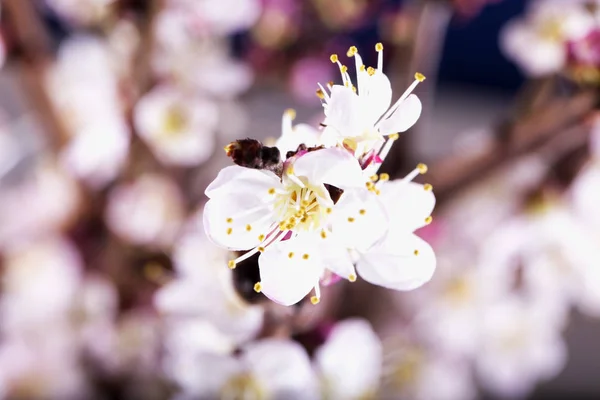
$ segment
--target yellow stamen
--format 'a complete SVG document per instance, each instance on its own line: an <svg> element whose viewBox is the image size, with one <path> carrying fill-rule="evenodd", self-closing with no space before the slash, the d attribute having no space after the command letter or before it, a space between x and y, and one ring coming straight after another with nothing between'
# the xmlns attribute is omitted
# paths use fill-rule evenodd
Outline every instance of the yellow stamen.
<svg viewBox="0 0 600 400"><path fill-rule="evenodd" d="M433 219L432 216L428 216L425 220L426 225L427 224L430 224L431 223Z"/></svg>
<svg viewBox="0 0 600 400"><path fill-rule="evenodd" d="M254 291L258 293L260 293L262 289L262 286L260 282L257 282L254 286Z"/></svg>
<svg viewBox="0 0 600 400"><path fill-rule="evenodd" d="M359 212L360 215L365 215L366 211L365 209L360 209Z"/></svg>
<svg viewBox="0 0 600 400"><path fill-rule="evenodd" d="M251 225L249 224L246 225L246 230L249 231L253 230L252 229Z"/></svg>
<svg viewBox="0 0 600 400"><path fill-rule="evenodd" d="M372 67L368 67L367 69L367 73L371 76L373 76L375 74L376 70Z"/></svg>
<svg viewBox="0 0 600 400"><path fill-rule="evenodd" d="M348 217L348 222L352 222L351 223L355 221L356 220L352 217Z"/></svg>
<svg viewBox="0 0 600 400"><path fill-rule="evenodd" d="M350 274L348 278L349 281L351 282L355 282L357 280L357 276L354 274Z"/></svg>
<svg viewBox="0 0 600 400"><path fill-rule="evenodd" d="M296 111L294 109L290 108L289 108L285 110L285 114L293 120L296 118Z"/></svg>
<svg viewBox="0 0 600 400"><path fill-rule="evenodd" d="M376 174L375 174L371 176L370 179L371 181L376 182L379 178L380 177Z"/></svg>
<svg viewBox="0 0 600 400"><path fill-rule="evenodd" d="M263 252L265 251L265 248L261 246L257 248L258 251L262 253Z"/></svg>
<svg viewBox="0 0 600 400"><path fill-rule="evenodd" d="M236 268L236 264L235 260L229 260L228 262L228 266L230 269L234 269Z"/></svg>
<svg viewBox="0 0 600 400"><path fill-rule="evenodd" d="M428 169L427 165L422 163L421 163L417 165L417 168L420 174L424 174L427 173Z"/></svg>
<svg viewBox="0 0 600 400"><path fill-rule="evenodd" d="M309 258L309 254L303 254L302 258L305 260L308 260Z"/></svg>
<svg viewBox="0 0 600 400"><path fill-rule="evenodd" d="M290 259L293 258L294 254L293 252L289 252L288 256Z"/></svg>
<svg viewBox="0 0 600 400"><path fill-rule="evenodd" d="M414 255L417 256L418 256L419 252L419 250L415 249L414 251Z"/></svg>
<svg viewBox="0 0 600 400"><path fill-rule="evenodd" d="M320 300L317 296L312 296L310 300L313 305L319 304Z"/></svg>
<svg viewBox="0 0 600 400"><path fill-rule="evenodd" d="M385 173L381 173L383 174L380 174L380 181L388 181L390 178L389 174Z"/></svg>
<svg viewBox="0 0 600 400"><path fill-rule="evenodd" d="M366 70L366 66L364 64L360 66L359 69L362 73L363 72Z"/></svg>
<svg viewBox="0 0 600 400"><path fill-rule="evenodd" d="M432 191L433 188L431 184L424 184L424 186L423 187L425 191Z"/></svg>
<svg viewBox="0 0 600 400"><path fill-rule="evenodd" d="M323 229L321 232L321 236L324 240L327 236L327 235L325 231Z"/></svg>
<svg viewBox="0 0 600 400"><path fill-rule="evenodd" d="M324 97L324 93L321 89L317 89L319 90L316 90L316 94L318 98L323 99L324 99L325 95Z"/></svg>
<svg viewBox="0 0 600 400"><path fill-rule="evenodd" d="M232 223L233 221L233 219L231 218L227 218L226 221L228 223Z"/></svg>
<svg viewBox="0 0 600 400"><path fill-rule="evenodd" d="M326 210L326 213L329 214L332 212L332 208L328 207Z"/></svg>
<svg viewBox="0 0 600 400"><path fill-rule="evenodd" d="M417 72L416 74L415 72L415 79L419 81L419 82L423 82L426 78L423 74Z"/></svg>
<svg viewBox="0 0 600 400"><path fill-rule="evenodd" d="M387 137L391 140L397 140L399 138L399 134L398 133L395 133L391 134Z"/></svg>
<svg viewBox="0 0 600 400"><path fill-rule="evenodd" d="M357 53L357 49L356 46L351 46L346 53L348 57L352 57Z"/></svg>
<svg viewBox="0 0 600 400"><path fill-rule="evenodd" d="M258 240L262 242L265 238L265 235L264 234L260 234L258 237Z"/></svg>
<svg viewBox="0 0 600 400"><path fill-rule="evenodd" d="M332 54L330 57L330 61L333 63L337 63L338 62L338 58L337 54Z"/></svg>
<svg viewBox="0 0 600 400"><path fill-rule="evenodd" d="M231 235L232 233L232 228L230 227L226 229L228 230L226 231L227 235Z"/></svg>
<svg viewBox="0 0 600 400"><path fill-rule="evenodd" d="M275 194L276 191L275 188L270 188L268 191L268 193L272 195Z"/></svg>
<svg viewBox="0 0 600 400"><path fill-rule="evenodd" d="M348 69L349 68L345 65L342 65L340 68L341 73L346 73Z"/></svg>
<svg viewBox="0 0 600 400"><path fill-rule="evenodd" d="M382 51L383 50L383 46L382 43L377 43L375 46L375 50L378 52Z"/></svg>

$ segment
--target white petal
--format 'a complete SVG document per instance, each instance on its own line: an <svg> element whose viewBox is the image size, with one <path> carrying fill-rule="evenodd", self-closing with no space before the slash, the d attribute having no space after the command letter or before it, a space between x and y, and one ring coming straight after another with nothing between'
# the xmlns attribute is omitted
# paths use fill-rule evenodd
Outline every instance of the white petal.
<svg viewBox="0 0 600 400"><path fill-rule="evenodd" d="M218 196L210 199L206 204L204 210L203 221L206 234L213 243L231 250L248 250L260 244L259 235L267 235L271 225L275 222L270 203L265 203L260 197L252 196L249 192L243 195Z"/></svg>
<svg viewBox="0 0 600 400"><path fill-rule="evenodd" d="M423 185L412 182L403 182L400 180L388 181L381 186L381 193L380 197L383 204L390 219L390 224L408 232L412 232L426 225L426 218L431 215L435 205L435 196L432 190L425 190Z"/></svg>
<svg viewBox="0 0 600 400"><path fill-rule="evenodd" d="M339 85L334 85L331 90L331 97L324 111L326 117L323 124L336 130L339 135L346 137L358 136L367 125L363 118L364 112L361 110L362 104L357 95L353 92L351 88Z"/></svg>
<svg viewBox="0 0 600 400"><path fill-rule="evenodd" d="M261 195L266 196L270 188L276 188L281 186L279 178L273 173L269 171L253 169L234 165L222 169L217 176L209 185L205 191L205 195L210 198L222 194L234 195L236 194L244 196L251 195Z"/></svg>
<svg viewBox="0 0 600 400"><path fill-rule="evenodd" d="M300 124L292 128L291 132L283 134L276 142L276 146L280 151L282 158L285 159L286 153L289 151L295 151L300 144L304 144L308 147L312 147L320 145L320 132L315 129L311 126L306 124Z"/></svg>
<svg viewBox="0 0 600 400"><path fill-rule="evenodd" d="M386 235L389 224L387 215L383 205L376 194L365 189L355 189L353 190L346 190L342 195L334 208L331 221L332 227L332 231L347 248L355 248L361 251L366 251Z"/></svg>
<svg viewBox="0 0 600 400"><path fill-rule="evenodd" d="M318 250L318 243L313 238L306 237L297 237L270 245L259 258L259 263L262 292L273 301L288 306L297 303L307 295L317 283L323 271L323 260Z"/></svg>
<svg viewBox="0 0 600 400"><path fill-rule="evenodd" d="M413 126L417 121L420 116L422 110L422 106L421 102L417 96L412 94L405 99L389 118L382 122L379 129L382 135L386 135L399 132L404 132Z"/></svg>
<svg viewBox="0 0 600 400"><path fill-rule="evenodd" d="M363 172L357 160L348 151L338 148L328 148L307 153L296 160L293 165L295 175L302 177L306 177L311 184L329 184L342 189L364 187L365 183Z"/></svg>
<svg viewBox="0 0 600 400"><path fill-rule="evenodd" d="M359 94L360 102L360 111L364 121L363 126L372 127L383 114L387 111L390 106L392 95L392 91L391 84L386 75L378 70L374 75L365 77L361 85L364 90Z"/></svg>
<svg viewBox="0 0 600 400"><path fill-rule="evenodd" d="M380 380L382 367L382 344L367 321L359 319L350 319L337 324L331 333L326 343L316 352L315 359L321 376L325 379L328 398L337 399L355 399L376 391Z"/></svg>
<svg viewBox="0 0 600 400"><path fill-rule="evenodd" d="M323 259L325 268L331 271L337 275L345 279L349 279L351 275L355 274L354 264L351 256L348 250L333 233L326 233L326 238L321 243L321 252Z"/></svg>
<svg viewBox="0 0 600 400"><path fill-rule="evenodd" d="M318 397L316 387L317 382L306 351L298 344L292 341L281 339L271 338L256 342L246 348L243 354L243 359L249 366L250 372L257 382L267 393L267 398L282 399L314 399Z"/></svg>
<svg viewBox="0 0 600 400"><path fill-rule="evenodd" d="M403 236L394 232L390 231L385 241L381 244L373 248L357 262L357 272L364 279L371 283L396 290L411 290L417 288L430 280L435 270L436 260L433 250L427 243L415 235Z"/></svg>

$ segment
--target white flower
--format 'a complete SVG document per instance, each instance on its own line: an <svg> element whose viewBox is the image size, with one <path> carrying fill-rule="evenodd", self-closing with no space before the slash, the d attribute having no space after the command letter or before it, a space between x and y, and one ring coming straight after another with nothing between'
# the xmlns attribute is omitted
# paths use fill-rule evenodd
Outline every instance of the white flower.
<svg viewBox="0 0 600 400"><path fill-rule="evenodd" d="M549 315L536 307L532 307L519 298L505 298L494 307L487 310L483 318L482 349L477 353L476 366L479 377L486 388L498 395L515 398L524 397L532 391L539 380L546 380L555 377L566 363L566 347L561 338L560 333L561 325L557 326L553 315Z"/></svg>
<svg viewBox="0 0 600 400"><path fill-rule="evenodd" d="M105 43L93 37L83 36L70 39L61 45L57 60L45 78L48 92L54 105L59 113L67 131L71 136L60 156L61 164L75 176L83 180L93 188L101 188L116 177L126 161L129 149L130 132L122 110L118 89L117 78L111 64L110 54Z"/></svg>
<svg viewBox="0 0 600 400"><path fill-rule="evenodd" d="M3 279L2 294L0 301L0 318L2 322L2 331L6 333L40 329L48 324L59 323L67 320L81 276L82 262L77 251L71 243L60 237L54 237L31 244L27 244L9 249L6 254Z"/></svg>
<svg viewBox="0 0 600 400"><path fill-rule="evenodd" d="M551 0L534 2L525 19L520 19L509 22L502 31L500 39L500 44L507 56L513 59L528 75L537 76L558 72L564 67L567 60L567 42L581 38L597 25L592 15L585 8L583 3L576 1L568 2Z"/></svg>
<svg viewBox="0 0 600 400"><path fill-rule="evenodd" d="M387 217L376 196L364 188L365 181L359 164L347 151L337 148L328 148L300 154L286 161L282 179L269 171L232 166L223 169L206 190L206 194L210 199L204 209L204 224L208 237L216 243L229 249L242 250L253 249L237 259L229 262L230 267L258 252L262 252L259 259L261 282L256 288L275 301L287 305L298 302L315 287L315 295L312 300L317 303L319 296L319 280L326 268L345 278L355 278L353 266L345 248L356 248L367 249L379 240L387 230ZM337 203L332 198L326 184L344 191Z"/></svg>
<svg viewBox="0 0 600 400"><path fill-rule="evenodd" d="M398 398L416 400L470 400L476 397L475 387L468 364L459 359L452 358L445 354L436 352L434 347L428 348L418 343L408 341L402 338L392 337L384 341L383 389L380 394L381 398Z"/></svg>
<svg viewBox="0 0 600 400"><path fill-rule="evenodd" d="M294 342L286 340L271 338L252 343L243 349L240 356L221 355L208 352L197 356L188 367L187 375L191 378L187 381L181 381L183 392L178 395L177 399L216 398L238 398L307 399L318 399L317 382L307 354L301 346Z"/></svg>
<svg viewBox="0 0 600 400"><path fill-rule="evenodd" d="M170 245L175 238L183 218L183 201L178 187L170 180L160 175L144 174L131 184L122 184L113 189L109 196L105 218L110 229L122 239L134 244L163 247Z"/></svg>
<svg viewBox="0 0 600 400"><path fill-rule="evenodd" d="M430 223L432 219L431 214L435 204L435 198L431 185L422 185L410 181L415 175L426 172L426 167L420 164L414 171L401 180L389 181L387 174L381 174L379 182L370 187L379 194L380 201L384 206L388 219L389 229L385 238L368 249L356 248L352 250L356 255L356 270L361 277L371 283L395 290L411 290L419 287L431 279L436 267L436 257L430 245L412 232ZM339 205L344 206L342 198Z"/></svg>
<svg viewBox="0 0 600 400"><path fill-rule="evenodd" d="M177 87L163 86L158 86L148 93L136 104L134 111L134 122L137 132L161 162L168 165L194 166L204 162L212 155L215 143L214 131L218 120L217 107L210 102L195 95L184 95Z"/></svg>
<svg viewBox="0 0 600 400"><path fill-rule="evenodd" d="M291 151L295 152L298 148L299 145L303 144L307 147L315 147L322 144L321 132L307 124L299 124L294 127L292 123L295 118L296 114L293 109L287 109L284 113L282 119L282 134L276 141L275 145L280 151L283 160L286 158L286 154Z"/></svg>
<svg viewBox="0 0 600 400"><path fill-rule="evenodd" d="M382 363L382 344L367 321L356 319L339 322L331 332L326 343L317 350L315 360L318 371L323 381L323 391L326 398L337 399L350 399L365 398L376 393L380 383Z"/></svg>
<svg viewBox="0 0 600 400"><path fill-rule="evenodd" d="M160 288L155 295L154 302L159 310L172 320L199 319L207 319L219 329L223 338L228 337L233 344L242 343L254 337L262 327L263 319L263 311L261 307L248 305L238 296L234 289L231 270L222 267L227 255L226 252L208 241L198 220L192 219L193 224L197 222L198 228L193 227L176 242L172 257L178 277Z"/></svg>
<svg viewBox="0 0 600 400"><path fill-rule="evenodd" d="M415 81L391 107L392 93L390 81L383 72L383 46L379 43L375 46L378 53L378 64L376 69L372 67L365 67L359 54L354 46L349 49L347 55L355 58L356 71L357 75L356 87L352 82L346 66L342 65L335 54L331 56L331 61L339 65L343 81L343 85L328 86L330 92L321 86L318 94L322 99L326 118L323 123L326 127L323 135L338 141L354 151L357 156L361 157L370 151L375 151L383 160L398 132L405 132L415 123L420 115L422 106L419 99L414 95L410 94L417 84L426 78L420 74L415 75ZM388 141L384 146L384 136L388 136Z"/></svg>

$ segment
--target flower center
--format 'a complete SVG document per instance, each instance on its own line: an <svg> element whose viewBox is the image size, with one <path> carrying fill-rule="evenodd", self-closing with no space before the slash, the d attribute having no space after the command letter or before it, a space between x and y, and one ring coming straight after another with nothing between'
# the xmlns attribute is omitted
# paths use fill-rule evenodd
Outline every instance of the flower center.
<svg viewBox="0 0 600 400"><path fill-rule="evenodd" d="M169 109L166 114L164 119L163 126L164 132L169 135L177 134L186 128L188 118L181 108L174 106Z"/></svg>
<svg viewBox="0 0 600 400"><path fill-rule="evenodd" d="M563 38L563 25L562 21L558 18L552 18L540 24L538 28L538 33L543 39L554 42L560 42Z"/></svg>
<svg viewBox="0 0 600 400"><path fill-rule="evenodd" d="M261 400L266 398L266 396L263 389L257 380L248 374L239 374L227 381L221 390L220 397L221 399L230 400Z"/></svg>
<svg viewBox="0 0 600 400"><path fill-rule="evenodd" d="M284 192L277 194L274 205L275 214L279 221L279 226L280 230L311 231L319 229L327 214L331 212L331 207L327 207L328 199L325 188L307 184L305 180L303 187L295 183L291 183L286 187Z"/></svg>

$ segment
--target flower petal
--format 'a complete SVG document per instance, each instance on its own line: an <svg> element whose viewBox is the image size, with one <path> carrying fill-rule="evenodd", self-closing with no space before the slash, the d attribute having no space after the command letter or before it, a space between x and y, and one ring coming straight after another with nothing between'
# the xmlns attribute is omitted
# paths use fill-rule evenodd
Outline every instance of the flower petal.
<svg viewBox="0 0 600 400"><path fill-rule="evenodd" d="M311 184L329 184L342 189L364 187L365 181L364 175L359 163L348 151L340 148L328 148L326 149L313 151L301 156L294 162L293 166L295 175L302 177L306 177Z"/></svg>
<svg viewBox="0 0 600 400"><path fill-rule="evenodd" d="M347 137L358 136L366 126L363 117L362 104L357 95L353 92L351 88L340 85L334 85L331 89L330 101L329 99L324 110L326 117L323 124L336 130L340 136Z"/></svg>
<svg viewBox="0 0 600 400"><path fill-rule="evenodd" d="M252 375L266 392L267 397L277 399L317 399L317 381L311 366L310 360L305 350L298 344L292 341L276 338L269 338L254 343L246 347L242 358L249 367Z"/></svg>
<svg viewBox="0 0 600 400"><path fill-rule="evenodd" d="M381 187L381 193L380 198L390 219L390 224L403 229L407 232L412 232L426 225L427 225L426 218L431 215L435 205L435 196L432 190L425 190L425 186L414 182L404 182L400 180L393 180L395 181L385 182Z"/></svg>
<svg viewBox="0 0 600 400"><path fill-rule="evenodd" d="M259 236L268 234L271 225L276 221L270 203L266 203L259 197L246 194L242 195L219 196L212 198L205 205L203 217L203 223L207 236L213 243L231 250L245 250L253 248L260 243Z"/></svg>
<svg viewBox="0 0 600 400"><path fill-rule="evenodd" d="M355 274L354 263L348 250L333 233L328 232L321 244L321 251L325 268L331 271L340 277L346 279L350 279L350 276Z"/></svg>
<svg viewBox="0 0 600 400"><path fill-rule="evenodd" d="M357 262L357 272L364 279L371 283L395 290L411 290L419 287L431 279L436 266L436 259L432 248L424 241L414 234L406 236L399 232L389 232L388 236L384 242L373 248Z"/></svg>
<svg viewBox="0 0 600 400"><path fill-rule="evenodd" d="M323 271L323 260L318 250L318 244L308 236L300 236L270 245L259 258L259 264L262 293L275 302L288 306L297 303L305 297L317 283Z"/></svg>
<svg viewBox="0 0 600 400"><path fill-rule="evenodd" d="M286 153L289 151L295 151L300 144L304 144L308 147L312 147L320 145L320 132L315 129L311 126L307 124L299 124L292 128L292 131L288 133L284 133L276 142L276 146L280 151L281 155L285 158Z"/></svg>
<svg viewBox="0 0 600 400"><path fill-rule="evenodd" d="M379 200L379 196L365 189L355 189L353 190L346 190L342 195L334 208L331 219L332 231L338 238L343 245L348 248L355 248L361 251L366 251L385 236L388 228L388 216L383 205Z"/></svg>
<svg viewBox="0 0 600 400"><path fill-rule="evenodd" d="M242 167L237 165L233 165L222 169L217 176L209 185L205 191L205 195L210 198L223 194L245 196L259 194L267 195L270 188L276 188L281 186L280 180L274 173L264 170L260 170Z"/></svg>
<svg viewBox="0 0 600 400"><path fill-rule="evenodd" d="M325 379L328 398L337 399L347 399L360 398L376 391L381 377L383 356L381 342L367 321L360 319L349 319L337 324L332 331L326 343L316 352L315 359L320 375Z"/></svg>
<svg viewBox="0 0 600 400"><path fill-rule="evenodd" d="M370 127L374 126L378 119L387 111L390 106L392 97L392 91L391 84L386 75L379 71L371 76L367 75L361 82L362 91L359 95L360 103L360 112L363 119L362 127Z"/></svg>
<svg viewBox="0 0 600 400"><path fill-rule="evenodd" d="M404 132L413 126L417 121L420 116L422 110L422 106L421 102L417 96L412 94L406 98L392 114L389 118L382 122L379 129L382 135L386 135L399 132Z"/></svg>

